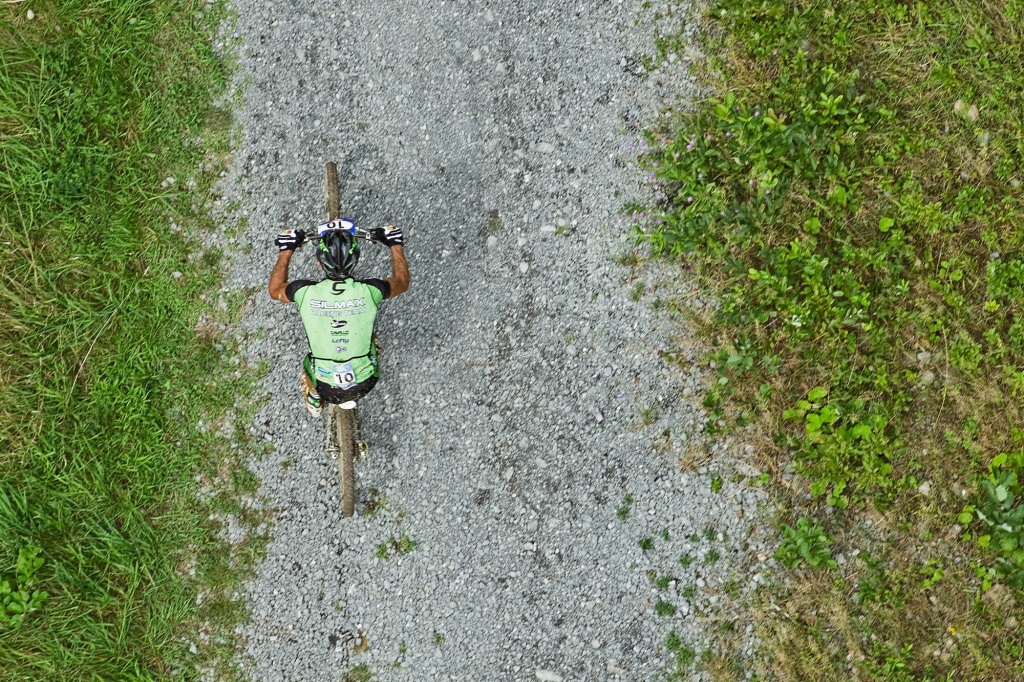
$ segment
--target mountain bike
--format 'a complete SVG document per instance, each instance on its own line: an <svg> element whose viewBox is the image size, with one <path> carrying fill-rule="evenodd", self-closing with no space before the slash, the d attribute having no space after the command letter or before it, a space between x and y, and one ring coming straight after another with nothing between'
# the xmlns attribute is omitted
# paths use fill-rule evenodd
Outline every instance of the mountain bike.
<svg viewBox="0 0 1024 682"><path fill-rule="evenodd" d="M344 517L353 516L355 509L355 479L354 464L356 459L365 460L368 448L361 437L357 404L355 400L339 404L327 403L326 436L325 450L328 457L337 462L342 513ZM337 168L335 163L329 161L325 166L325 198L328 221L340 219L340 198ZM373 241L368 231L353 227L354 237ZM379 346L375 335L372 342Z"/></svg>

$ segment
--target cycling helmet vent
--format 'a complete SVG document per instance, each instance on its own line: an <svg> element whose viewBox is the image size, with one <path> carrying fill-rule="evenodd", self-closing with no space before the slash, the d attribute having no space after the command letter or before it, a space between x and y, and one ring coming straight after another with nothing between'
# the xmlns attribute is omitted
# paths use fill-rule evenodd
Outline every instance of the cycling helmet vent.
<svg viewBox="0 0 1024 682"><path fill-rule="evenodd" d="M317 251L317 256L326 276L330 279L340 280L348 278L359 260L360 252L357 240L349 231L333 229L326 231L322 236Z"/></svg>

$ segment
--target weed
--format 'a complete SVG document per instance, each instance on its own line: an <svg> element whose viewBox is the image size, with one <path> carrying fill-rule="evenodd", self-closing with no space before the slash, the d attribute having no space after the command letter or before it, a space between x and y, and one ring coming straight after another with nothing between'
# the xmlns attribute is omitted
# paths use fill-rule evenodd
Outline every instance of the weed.
<svg viewBox="0 0 1024 682"><path fill-rule="evenodd" d="M655 585L658 589L662 591L667 590L670 584L674 579L670 576L666 575L658 577L655 581Z"/></svg>
<svg viewBox="0 0 1024 682"><path fill-rule="evenodd" d="M696 652L685 645L674 630L667 635L665 643L666 648L675 658L675 670L670 672L670 676L668 679L681 681L691 679L688 670L696 660Z"/></svg>
<svg viewBox="0 0 1024 682"><path fill-rule="evenodd" d="M386 540L378 544L373 555L378 559L385 560L395 555L405 555L410 553L418 546L419 542L411 539L407 534L402 534L397 537L393 535Z"/></svg>
<svg viewBox="0 0 1024 682"><path fill-rule="evenodd" d="M644 283L637 281L634 285L630 293L630 301L637 302L641 298L645 290Z"/></svg>
<svg viewBox="0 0 1024 682"><path fill-rule="evenodd" d="M642 426L648 426L656 422L659 416L658 410L654 407L649 407L641 410L639 415Z"/></svg>
<svg viewBox="0 0 1024 682"><path fill-rule="evenodd" d="M622 506L616 511L616 515L620 520L625 521L629 516L634 500L633 496L630 494L626 494L623 499Z"/></svg>
<svg viewBox="0 0 1024 682"><path fill-rule="evenodd" d="M704 555L702 563L705 565L713 565L719 561L721 557L720 553L716 549L712 548Z"/></svg>
<svg viewBox="0 0 1024 682"><path fill-rule="evenodd" d="M372 488L367 492L367 496L363 504L363 508L364 514L372 518L376 516L387 504L387 496L376 488Z"/></svg>
<svg viewBox="0 0 1024 682"><path fill-rule="evenodd" d="M774 556L785 566L792 569L798 566L807 566L817 569L825 567L833 568L837 566L836 561L832 559L829 547L832 543L832 538L827 535L819 524L814 523L807 517L802 517L798 520L795 528L787 525L781 526L784 538Z"/></svg>
<svg viewBox="0 0 1024 682"><path fill-rule="evenodd" d="M655 612L660 616L665 617L674 615L677 611L677 607L665 601L659 600L655 605Z"/></svg>
<svg viewBox="0 0 1024 682"><path fill-rule="evenodd" d="M663 529L660 534L661 537L663 541L668 542L669 542L671 537L668 529Z"/></svg>
<svg viewBox="0 0 1024 682"><path fill-rule="evenodd" d="M640 549L646 552L652 549L654 545L653 539L645 536L638 541L638 545Z"/></svg>
<svg viewBox="0 0 1024 682"><path fill-rule="evenodd" d="M692 600L696 595L696 587L692 585L688 585L679 592L684 598Z"/></svg>
<svg viewBox="0 0 1024 682"><path fill-rule="evenodd" d="M38 557L39 547L23 547L19 549L15 570L16 574L13 580L0 580L0 625L6 625L14 631L20 630L26 616L40 608L47 596L46 592L36 588L38 571L45 559Z"/></svg>
<svg viewBox="0 0 1024 682"><path fill-rule="evenodd" d="M432 635L432 640L433 644L437 647L441 647L445 642L445 636L441 633L435 630Z"/></svg>
<svg viewBox="0 0 1024 682"><path fill-rule="evenodd" d="M393 669L400 669L403 667L408 648L404 640L399 642L397 658L390 664Z"/></svg>
<svg viewBox="0 0 1024 682"><path fill-rule="evenodd" d="M492 232L499 232L502 226L501 212L497 209L492 209L488 214L487 229Z"/></svg>
<svg viewBox="0 0 1024 682"><path fill-rule="evenodd" d="M711 491L717 493L721 491L723 486L723 480L720 475L716 475L711 478L710 487Z"/></svg>
<svg viewBox="0 0 1024 682"><path fill-rule="evenodd" d="M696 559L692 554L681 554L678 559L678 563L684 568L686 568L693 564Z"/></svg>
<svg viewBox="0 0 1024 682"><path fill-rule="evenodd" d="M373 678L373 674L369 666L365 663L361 663L352 668L346 675L343 680L343 682L370 682Z"/></svg>

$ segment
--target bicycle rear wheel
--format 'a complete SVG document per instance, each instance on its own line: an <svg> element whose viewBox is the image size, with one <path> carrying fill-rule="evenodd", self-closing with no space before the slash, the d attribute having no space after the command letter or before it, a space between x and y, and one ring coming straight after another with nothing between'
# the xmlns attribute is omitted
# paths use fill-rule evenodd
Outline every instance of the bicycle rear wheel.
<svg viewBox="0 0 1024 682"><path fill-rule="evenodd" d="M325 164L325 198L327 214L327 220L333 220L340 217L340 198L338 174L337 167L334 162L329 162Z"/></svg>
<svg viewBox="0 0 1024 682"><path fill-rule="evenodd" d="M328 428L334 431L338 450L337 464L342 512L342 517L351 517L355 510L355 484L354 463L356 452L356 426L357 415L355 409L343 409L331 403L330 409L333 416Z"/></svg>

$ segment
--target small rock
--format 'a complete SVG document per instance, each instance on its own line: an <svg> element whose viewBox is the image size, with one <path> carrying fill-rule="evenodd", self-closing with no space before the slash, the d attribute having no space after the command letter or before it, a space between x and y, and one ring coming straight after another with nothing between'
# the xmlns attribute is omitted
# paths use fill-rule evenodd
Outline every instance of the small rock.
<svg viewBox="0 0 1024 682"><path fill-rule="evenodd" d="M541 226L540 231L543 233L556 233L556 225L546 224Z"/></svg>
<svg viewBox="0 0 1024 682"><path fill-rule="evenodd" d="M926 496L930 495L931 489L931 481L925 481L919 485L918 490L919 494Z"/></svg>
<svg viewBox="0 0 1024 682"><path fill-rule="evenodd" d="M494 21L494 15L492 11L488 9L485 13L484 18L485 22L490 23Z"/></svg>
<svg viewBox="0 0 1024 682"><path fill-rule="evenodd" d="M179 271L173 271L171 274L172 278L176 279L180 279L183 275L183 273Z"/></svg>
<svg viewBox="0 0 1024 682"><path fill-rule="evenodd" d="M930 370L926 370L921 373L919 380L921 384L926 385L932 384L935 380L935 374Z"/></svg>
<svg viewBox="0 0 1024 682"><path fill-rule="evenodd" d="M550 143L545 142L541 142L536 145L536 151L543 154L547 154L552 153L555 149L554 145Z"/></svg>
<svg viewBox="0 0 1024 682"><path fill-rule="evenodd" d="M525 274L528 272L529 268L529 264L525 262L521 262L519 265L519 269L521 273Z"/></svg>
<svg viewBox="0 0 1024 682"><path fill-rule="evenodd" d="M542 669L538 669L535 674L537 679L546 682L562 682L562 676L554 672Z"/></svg>
<svg viewBox="0 0 1024 682"><path fill-rule="evenodd" d="M972 104L967 111L967 117L973 122L977 122L979 119L979 110L977 105Z"/></svg>
<svg viewBox="0 0 1024 682"><path fill-rule="evenodd" d="M492 248L497 245L498 241L496 236L492 235L487 238L486 244L488 248Z"/></svg>
<svg viewBox="0 0 1024 682"><path fill-rule="evenodd" d="M26 16L29 21L33 20L35 18L35 14L31 9L27 11Z"/></svg>

